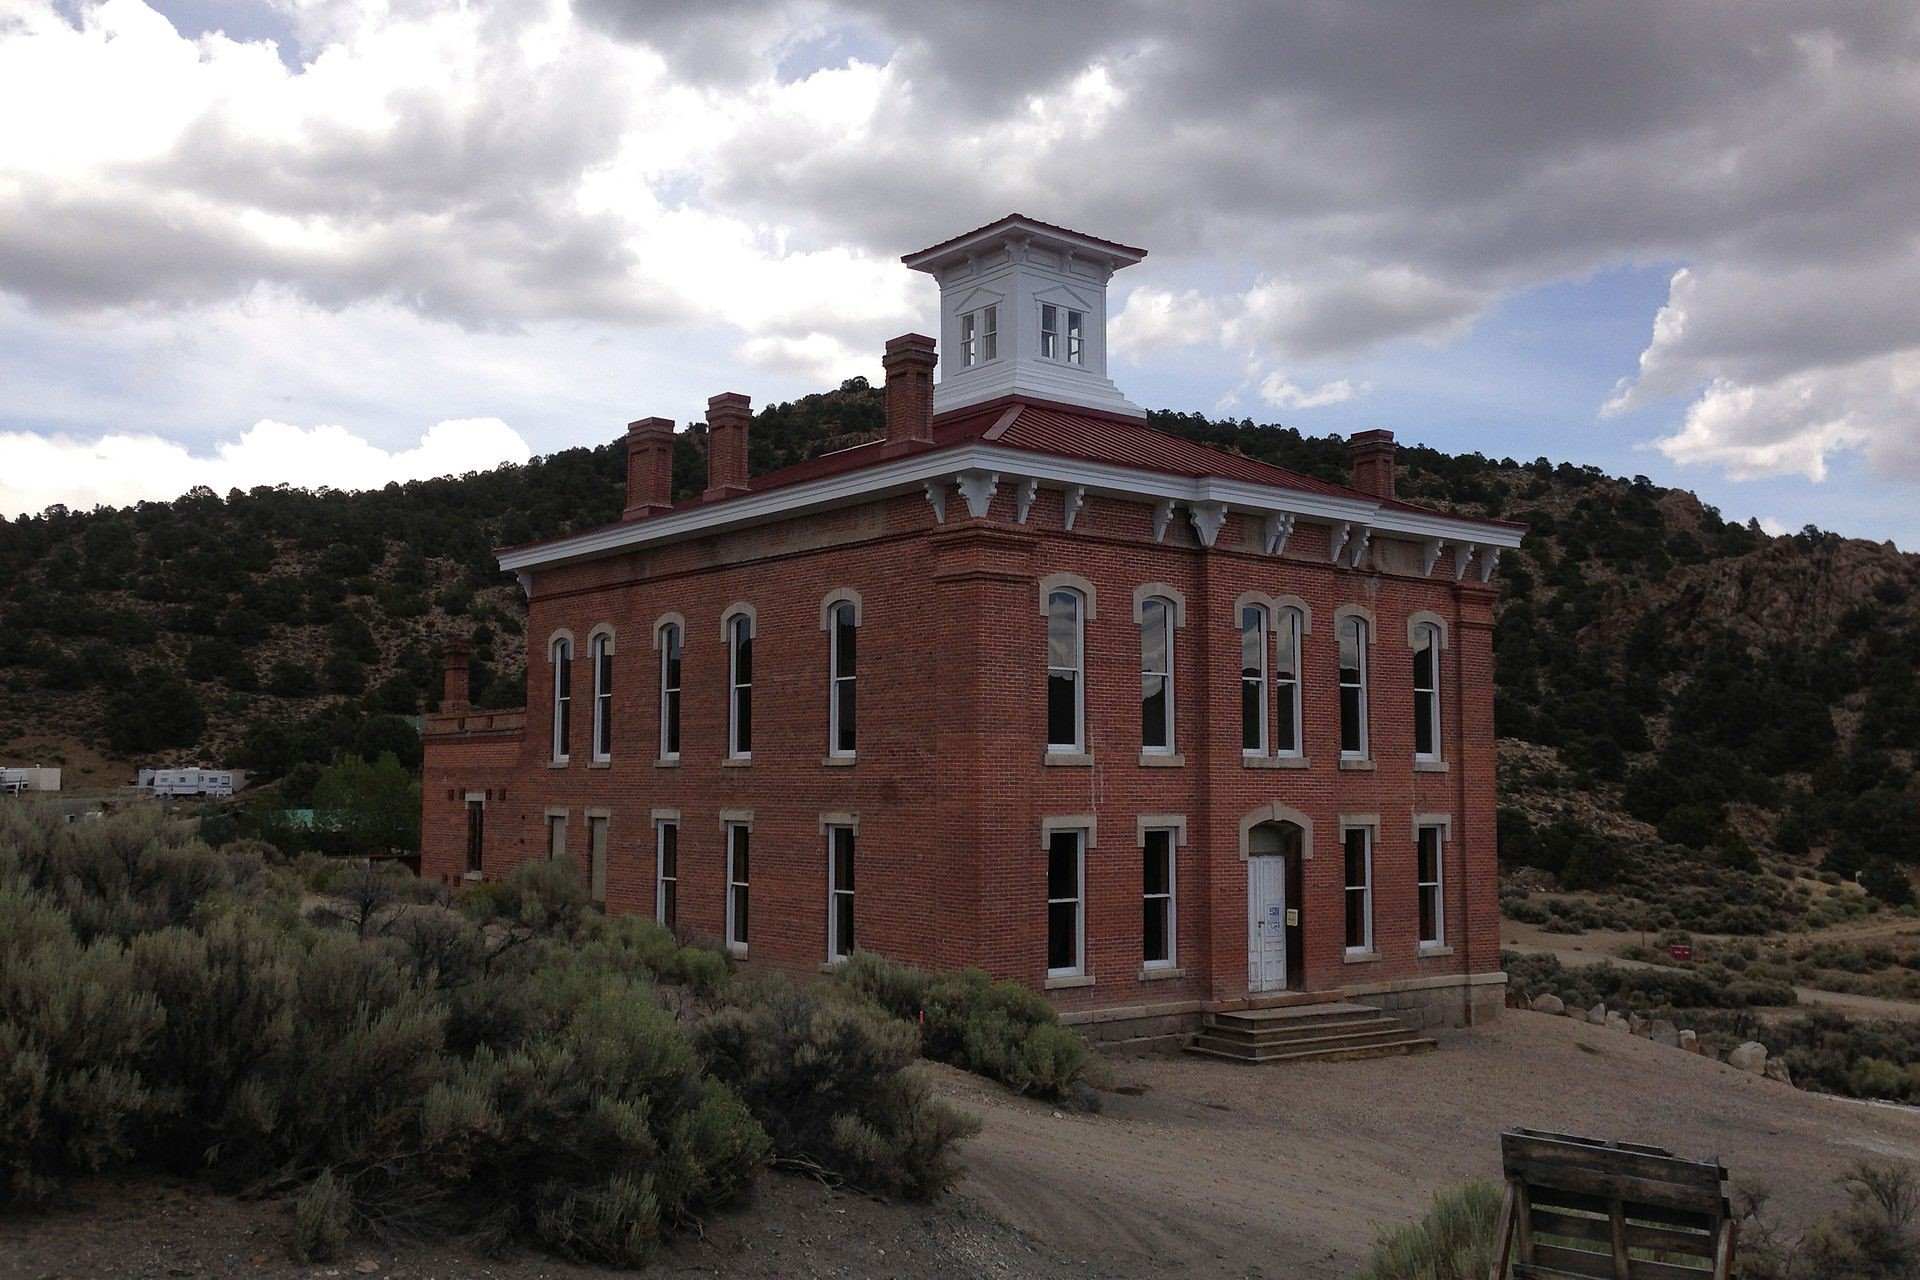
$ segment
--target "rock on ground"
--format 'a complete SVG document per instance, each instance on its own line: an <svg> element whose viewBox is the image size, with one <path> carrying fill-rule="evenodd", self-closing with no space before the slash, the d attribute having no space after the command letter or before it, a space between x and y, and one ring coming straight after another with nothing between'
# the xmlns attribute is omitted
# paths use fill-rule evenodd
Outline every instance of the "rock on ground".
<svg viewBox="0 0 1920 1280"><path fill-rule="evenodd" d="M1727 1064L1740 1070L1755 1074L1763 1074L1767 1064L1767 1051L1764 1045L1753 1041L1747 1041L1730 1051L1726 1059Z"/></svg>

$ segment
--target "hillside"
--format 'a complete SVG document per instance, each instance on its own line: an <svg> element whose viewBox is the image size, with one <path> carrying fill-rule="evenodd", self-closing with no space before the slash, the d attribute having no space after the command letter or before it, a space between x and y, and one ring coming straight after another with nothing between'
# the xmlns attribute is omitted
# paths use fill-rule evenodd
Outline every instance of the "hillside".
<svg viewBox="0 0 1920 1280"><path fill-rule="evenodd" d="M1567 887L1627 893L1621 904L1692 902L1674 921L1736 926L1798 910L1780 878L1753 874L1777 857L1867 874L1870 889L1900 899L1920 851L1913 768L1920 739L1920 557L1810 529L1782 538L1728 521L1689 494L1580 467L1402 448L1402 496L1461 512L1525 520L1533 529L1524 547L1504 558L1497 649L1503 784L1503 857L1548 871ZM519 705L523 680L522 599L490 549L613 520L622 502L623 446L616 441L490 471L357 493L268 488L81 513L57 509L0 526L0 760L97 763L100 775L154 760L227 762L274 775L345 752L419 754L407 717L429 708L442 639L471 630L479 660L475 698L484 705ZM881 393L855 378L836 391L762 409L753 423L750 465L756 474L865 438L882 427ZM1159 412L1160 428L1327 478L1344 478L1344 443L1279 427ZM676 487L692 493L704 468L705 434L697 425L678 439Z"/></svg>

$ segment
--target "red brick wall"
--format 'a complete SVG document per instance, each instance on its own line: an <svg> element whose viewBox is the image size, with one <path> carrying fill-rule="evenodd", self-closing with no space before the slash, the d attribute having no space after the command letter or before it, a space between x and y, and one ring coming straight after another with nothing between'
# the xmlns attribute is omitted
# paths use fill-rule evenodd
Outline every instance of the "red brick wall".
<svg viewBox="0 0 1920 1280"><path fill-rule="evenodd" d="M1045 818L1091 812L1098 824L1087 858L1087 960L1095 983L1054 992L1063 1009L1240 997L1247 987L1247 871L1240 844L1243 817L1277 803L1311 818L1313 838L1304 878L1307 986L1325 988L1497 969L1490 589L1454 582L1446 555L1424 579L1413 544L1376 544L1362 572L1331 566L1324 527L1300 525L1280 558L1263 554L1255 522L1232 516L1211 550L1201 549L1183 507L1156 544L1150 506L1091 498L1066 533L1060 492L1041 491L1024 525L1004 484L986 520L971 521L957 495L938 526L924 497L903 497L643 553L536 572L529 610L529 732L511 746L429 734L425 791L426 874L456 873L464 864L465 813L449 795L490 786L508 797L489 808L487 874L545 854L545 809L566 807L571 853L585 864L588 808L611 812L608 908L653 913L653 809L680 811L680 918L683 929L718 936L724 924L722 810L752 810L752 958L805 970L826 958L825 812L858 814L858 936L863 947L925 964L970 964L1040 986L1045 976ZM1241 760L1236 597L1247 591L1301 597L1312 612L1303 650L1306 769L1250 768ZM1037 583L1057 571L1090 580L1096 605L1085 631L1090 765L1045 765L1045 627ZM1186 599L1175 650L1177 768L1141 765L1136 586L1164 582ZM1189 841L1177 851L1179 977L1141 980L1141 857L1135 821L1142 814L1184 814ZM858 759L851 767L828 766L824 596L840 587L861 593ZM1339 769L1335 610L1354 603L1371 611L1369 772ZM1422 609L1445 620L1442 772L1414 772L1407 617ZM1374 960L1350 965L1343 956L1340 815L1376 814ZM756 609L753 762L726 765L724 608L739 600ZM1446 814L1446 956L1416 954L1414 814ZM658 673L652 626L667 611L685 616L682 753L677 768L656 765ZM575 637L573 756L564 769L549 763L547 639L563 627ZM616 633L615 742L610 767L590 765L593 677L588 636L601 623Z"/></svg>

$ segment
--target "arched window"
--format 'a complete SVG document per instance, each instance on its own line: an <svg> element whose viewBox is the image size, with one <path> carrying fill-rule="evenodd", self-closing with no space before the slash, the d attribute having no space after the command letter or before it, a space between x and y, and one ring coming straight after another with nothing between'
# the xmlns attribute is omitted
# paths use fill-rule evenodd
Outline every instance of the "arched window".
<svg viewBox="0 0 1920 1280"><path fill-rule="evenodd" d="M1249 755L1264 755L1266 750L1267 719L1265 710L1268 673L1267 662L1268 644L1267 639L1268 615L1265 606L1250 603L1241 609L1240 626L1242 655L1241 696L1243 753Z"/></svg>
<svg viewBox="0 0 1920 1280"><path fill-rule="evenodd" d="M741 759L750 758L752 728L753 618L743 612L729 619L727 631L729 654L729 756Z"/></svg>
<svg viewBox="0 0 1920 1280"><path fill-rule="evenodd" d="M678 760L680 753L681 670L683 642L680 624L670 622L660 626L658 647L661 655L660 684L660 757L665 760Z"/></svg>
<svg viewBox="0 0 1920 1280"><path fill-rule="evenodd" d="M829 754L838 757L855 756L857 739L856 680L858 618L855 603L843 600L831 606L828 615L830 673Z"/></svg>
<svg viewBox="0 0 1920 1280"><path fill-rule="evenodd" d="M1050 752L1077 752L1084 750L1084 602L1079 592L1069 589L1056 589L1048 595L1047 664L1047 745Z"/></svg>
<svg viewBox="0 0 1920 1280"><path fill-rule="evenodd" d="M1341 756L1348 759L1364 759L1368 756L1367 661L1368 629L1366 620L1354 613L1341 617L1338 627L1341 741Z"/></svg>
<svg viewBox="0 0 1920 1280"><path fill-rule="evenodd" d="M1173 650L1174 610L1172 603L1164 598L1152 597L1143 602L1140 613L1141 667L1141 711L1142 749L1149 752L1172 753L1174 741L1174 713Z"/></svg>
<svg viewBox="0 0 1920 1280"><path fill-rule="evenodd" d="M1273 673L1277 711L1277 721L1274 751L1279 756L1300 756L1303 751L1300 663L1304 620L1299 609L1284 606L1275 612L1275 659Z"/></svg>
<svg viewBox="0 0 1920 1280"><path fill-rule="evenodd" d="M1413 673L1415 758L1424 761L1439 760L1441 735L1440 688L1440 637L1439 628L1431 623L1419 623L1414 627Z"/></svg>
<svg viewBox="0 0 1920 1280"><path fill-rule="evenodd" d="M613 638L609 633L602 632L593 636L590 642L590 652L593 664L594 679L593 730L593 759L603 763L611 758L612 737Z"/></svg>
<svg viewBox="0 0 1920 1280"><path fill-rule="evenodd" d="M553 672L552 757L555 762L564 762L569 759L570 745L571 682L572 639L563 636L555 639L551 645L550 656Z"/></svg>

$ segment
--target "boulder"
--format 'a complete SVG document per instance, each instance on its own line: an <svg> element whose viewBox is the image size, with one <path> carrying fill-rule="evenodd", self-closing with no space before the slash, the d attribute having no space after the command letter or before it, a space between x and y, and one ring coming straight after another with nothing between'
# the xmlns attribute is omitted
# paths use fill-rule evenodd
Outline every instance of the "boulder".
<svg viewBox="0 0 1920 1280"><path fill-rule="evenodd" d="M1606 1015L1606 1020L1605 1024L1608 1029L1623 1032L1629 1032L1629 1024L1627 1018L1618 1011L1609 1011Z"/></svg>
<svg viewBox="0 0 1920 1280"><path fill-rule="evenodd" d="M1565 1014L1565 1004L1560 997L1547 993L1535 996L1531 1003L1531 1009L1535 1012L1557 1015Z"/></svg>
<svg viewBox="0 0 1920 1280"><path fill-rule="evenodd" d="M1608 1012L1603 1002L1592 1007L1587 1014L1588 1021L1595 1025L1605 1026L1608 1020Z"/></svg>
<svg viewBox="0 0 1920 1280"><path fill-rule="evenodd" d="M1689 1029L1683 1029L1678 1032L1678 1047L1686 1051L1694 1053L1700 1053L1701 1049L1696 1032Z"/></svg>
<svg viewBox="0 0 1920 1280"><path fill-rule="evenodd" d="M1757 1042L1749 1041L1741 1044L1729 1052L1726 1059L1727 1063L1737 1069L1754 1074L1763 1074L1766 1068L1768 1055L1765 1046Z"/></svg>
<svg viewBox="0 0 1920 1280"><path fill-rule="evenodd" d="M1679 1047L1679 1032L1675 1024L1668 1020L1660 1019L1652 1022L1649 1035L1653 1042L1670 1047Z"/></svg>
<svg viewBox="0 0 1920 1280"><path fill-rule="evenodd" d="M1783 1058L1771 1057L1765 1062L1764 1073L1765 1077L1791 1086L1792 1082L1789 1070Z"/></svg>
<svg viewBox="0 0 1920 1280"><path fill-rule="evenodd" d="M1649 1023L1647 1019L1638 1013L1629 1013L1628 1018L1629 1030L1633 1035L1645 1038L1649 1033Z"/></svg>

